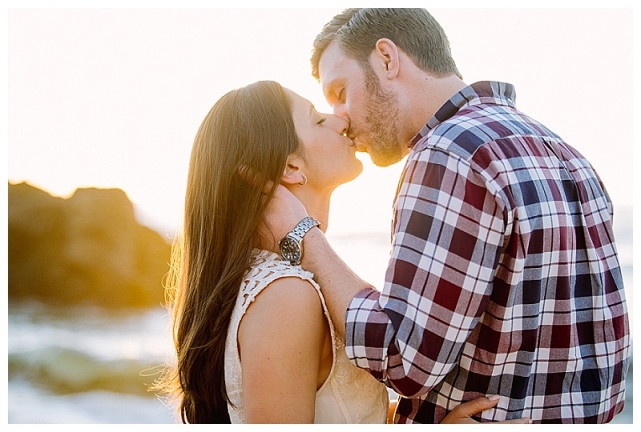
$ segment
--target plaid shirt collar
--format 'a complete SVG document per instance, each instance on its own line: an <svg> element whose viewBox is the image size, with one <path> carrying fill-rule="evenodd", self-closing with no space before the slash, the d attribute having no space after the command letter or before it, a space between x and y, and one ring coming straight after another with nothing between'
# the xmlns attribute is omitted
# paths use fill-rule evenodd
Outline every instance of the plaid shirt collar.
<svg viewBox="0 0 641 432"><path fill-rule="evenodd" d="M412 139L408 144L408 148L412 148L422 139L427 135L429 131L453 116L464 107L482 104L504 105L514 107L516 95L514 85L507 83L488 81L480 81L466 87L457 93L444 104L428 122Z"/></svg>

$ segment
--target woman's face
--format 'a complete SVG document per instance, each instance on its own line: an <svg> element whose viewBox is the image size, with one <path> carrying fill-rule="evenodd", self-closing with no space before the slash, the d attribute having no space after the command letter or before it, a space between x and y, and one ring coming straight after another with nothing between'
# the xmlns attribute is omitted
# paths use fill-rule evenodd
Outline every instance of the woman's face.
<svg viewBox="0 0 641 432"><path fill-rule="evenodd" d="M329 114L320 114L309 101L295 93L287 90L292 102L292 111L296 132L301 142L304 158L299 158L301 169L307 178L307 187L313 187L320 190L333 189L342 184L354 180L363 170L362 162L355 155L356 150L351 139L347 138L344 134L347 130L349 125L346 120L341 117Z"/></svg>

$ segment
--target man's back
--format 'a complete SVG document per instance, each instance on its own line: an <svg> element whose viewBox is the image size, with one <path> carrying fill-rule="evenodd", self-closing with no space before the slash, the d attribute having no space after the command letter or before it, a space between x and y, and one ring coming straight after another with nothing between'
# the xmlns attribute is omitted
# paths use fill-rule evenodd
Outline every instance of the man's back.
<svg viewBox="0 0 641 432"><path fill-rule="evenodd" d="M423 394L420 399L402 399L397 412L399 421L439 422L454 405L481 395L496 394L504 396L497 409L482 413L487 420L528 417L538 422L604 423L622 410L625 393L625 379L630 353L627 311L612 227L612 204L589 162L557 136L513 107L513 88L497 83L478 83L453 98L415 139L395 206L394 239L392 258L380 303L393 323L399 355L390 355L387 371L391 385L403 394Z"/></svg>

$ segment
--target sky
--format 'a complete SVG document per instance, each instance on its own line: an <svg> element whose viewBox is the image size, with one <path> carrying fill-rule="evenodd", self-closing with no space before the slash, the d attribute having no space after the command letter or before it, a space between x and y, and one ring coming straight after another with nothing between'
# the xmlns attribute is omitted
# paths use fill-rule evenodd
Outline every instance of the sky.
<svg viewBox="0 0 641 432"><path fill-rule="evenodd" d="M180 224L190 149L199 124L216 100L229 90L263 79L275 80L313 102L319 111L330 112L317 82L310 76L309 55L313 38L342 7L319 9L297 8L242 9L196 8L153 9L91 8L21 8L20 2L8 2L8 69L8 180L12 183L26 181L57 196L67 197L78 187L122 188L135 205L140 220L170 237ZM453 55L466 83L490 79L515 84L517 107L548 126L590 159L604 181L615 206L633 205L633 14L632 2L612 2L605 5L626 7L614 9L590 8L480 8L428 8L448 34ZM330 234L388 230L392 201L402 163L386 168L373 167L366 155L359 155L366 167L362 176L335 191L330 214ZM42 2L24 2L36 6L48 5Z"/></svg>

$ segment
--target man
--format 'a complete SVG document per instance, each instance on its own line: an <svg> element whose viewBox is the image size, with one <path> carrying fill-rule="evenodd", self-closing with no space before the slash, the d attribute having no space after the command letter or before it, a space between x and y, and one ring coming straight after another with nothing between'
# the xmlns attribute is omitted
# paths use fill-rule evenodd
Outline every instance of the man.
<svg viewBox="0 0 641 432"><path fill-rule="evenodd" d="M625 380L630 354L627 308L612 229L612 205L603 185L587 160L552 131L515 108L515 90L511 84L495 82L464 83L450 54L449 43L441 27L426 10L419 9L347 9L328 23L313 43L312 70L334 112L350 120L349 135L358 150L368 152L374 163L385 167L408 156L394 204L392 253L381 293L354 274L331 249L321 231L313 227L303 234L302 266L313 272L321 285L337 330L344 335L349 359L403 395L396 410L396 422L438 423L457 404L485 395L502 396L496 408L481 413L481 420L494 421L525 417L541 423L606 423L622 410L625 397ZM270 208L268 227L280 239L306 215L304 208L279 188Z"/></svg>

